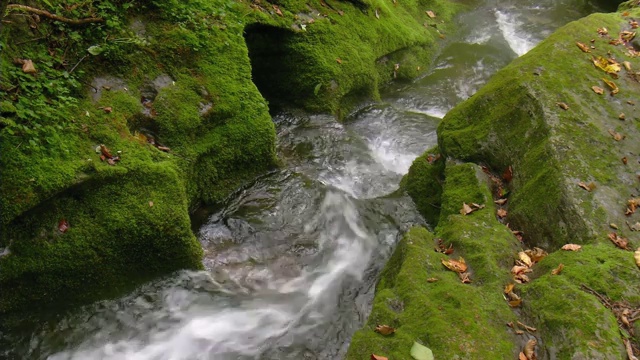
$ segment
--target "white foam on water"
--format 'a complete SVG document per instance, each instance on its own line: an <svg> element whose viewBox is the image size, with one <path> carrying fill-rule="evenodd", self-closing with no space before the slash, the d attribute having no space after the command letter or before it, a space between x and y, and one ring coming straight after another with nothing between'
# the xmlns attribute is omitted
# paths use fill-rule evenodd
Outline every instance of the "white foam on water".
<svg viewBox="0 0 640 360"><path fill-rule="evenodd" d="M495 13L497 23L501 33L511 49L519 56L523 55L533 48L536 44L531 35L527 34L520 28L523 24L518 19L517 15L515 14L504 11L496 10Z"/></svg>
<svg viewBox="0 0 640 360"><path fill-rule="evenodd" d="M328 191L315 218L306 225L305 232L316 234L318 250L316 266L310 266L292 279L272 279L273 283L262 293L253 293L248 296L235 296L225 285L218 283L206 272L184 273L174 284L162 290L162 303L157 307L127 306L117 312L118 321L105 322L90 336L75 348L49 356L50 360L172 360L236 359L243 356L256 358L271 347L287 346L306 337L309 330L329 320L336 307L344 282L349 279L360 280L370 259L377 240L360 223L360 215L349 197L341 193ZM199 288L212 288L231 297L233 301L215 302L209 298L205 302L199 292L181 287L184 282L205 284Z"/></svg>

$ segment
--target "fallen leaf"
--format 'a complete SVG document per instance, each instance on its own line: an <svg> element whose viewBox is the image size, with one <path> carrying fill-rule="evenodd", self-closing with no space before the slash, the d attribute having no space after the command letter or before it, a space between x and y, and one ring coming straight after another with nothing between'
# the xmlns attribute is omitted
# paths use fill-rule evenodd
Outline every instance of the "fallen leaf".
<svg viewBox="0 0 640 360"><path fill-rule="evenodd" d="M566 103L562 102L557 102L556 104L561 108L564 110L568 110L569 108L569 107Z"/></svg>
<svg viewBox="0 0 640 360"><path fill-rule="evenodd" d="M604 27L600 28L598 28L597 31L599 35L603 36L608 34L608 29Z"/></svg>
<svg viewBox="0 0 640 360"><path fill-rule="evenodd" d="M504 198L494 201L494 203L501 206L505 204L506 203L508 199L507 198Z"/></svg>
<svg viewBox="0 0 640 360"><path fill-rule="evenodd" d="M518 299L516 300L512 300L508 302L509 306L513 307L517 307L521 305L522 301L522 299Z"/></svg>
<svg viewBox="0 0 640 360"><path fill-rule="evenodd" d="M564 269L564 265L563 264L559 264L558 267L553 270L552 270L551 274L554 275L559 275L562 271Z"/></svg>
<svg viewBox="0 0 640 360"><path fill-rule="evenodd" d="M631 225L629 225L630 230L635 231L640 231L640 222L636 222L635 224Z"/></svg>
<svg viewBox="0 0 640 360"><path fill-rule="evenodd" d="M443 259L441 260L442 264L450 270L458 273L462 273L466 272L467 268L465 261L461 256L458 260L450 259Z"/></svg>
<svg viewBox="0 0 640 360"><path fill-rule="evenodd" d="M614 95L618 93L619 91L619 89L615 83L607 79L603 78L602 79L607 85L611 90L611 95Z"/></svg>
<svg viewBox="0 0 640 360"><path fill-rule="evenodd" d="M625 238L620 237L617 233L613 232L613 233L608 234L609 239L618 247L625 250L628 248L628 240Z"/></svg>
<svg viewBox="0 0 640 360"><path fill-rule="evenodd" d="M520 351L518 360L528 360L526 356L522 351L521 353Z"/></svg>
<svg viewBox="0 0 640 360"><path fill-rule="evenodd" d="M375 15L377 19L380 19L380 15L379 14L378 9L375 9Z"/></svg>
<svg viewBox="0 0 640 360"><path fill-rule="evenodd" d="M591 87L593 91L597 94L601 95L604 94L604 89L600 88L602 87L595 86L593 86Z"/></svg>
<svg viewBox="0 0 640 360"><path fill-rule="evenodd" d="M529 272L531 271L529 267L527 266L516 265L511 269L511 273L514 275L522 274L523 273Z"/></svg>
<svg viewBox="0 0 640 360"><path fill-rule="evenodd" d="M577 251L581 249L581 245L573 244L566 244L560 249L567 251Z"/></svg>
<svg viewBox="0 0 640 360"><path fill-rule="evenodd" d="M342 60L340 58L336 58L336 60L338 64L342 64Z"/></svg>
<svg viewBox="0 0 640 360"><path fill-rule="evenodd" d="M612 228L617 230L618 228L617 224L613 223L611 223L608 225Z"/></svg>
<svg viewBox="0 0 640 360"><path fill-rule="evenodd" d="M628 205L625 215L629 215L633 214L638 206L640 206L640 198L633 198L628 200L627 205Z"/></svg>
<svg viewBox="0 0 640 360"><path fill-rule="evenodd" d="M465 203L463 203L463 206L461 210L460 211L461 214L466 215L467 215L475 211L472 207Z"/></svg>
<svg viewBox="0 0 640 360"><path fill-rule="evenodd" d="M511 293L515 287L515 284L511 283L509 283L509 284L505 286L504 293L507 294Z"/></svg>
<svg viewBox="0 0 640 360"><path fill-rule="evenodd" d="M634 257L636 265L639 267L640 267L640 246L634 253Z"/></svg>
<svg viewBox="0 0 640 360"><path fill-rule="evenodd" d="M410 355L416 360L434 360L434 356L432 351L428 348L427 347L416 342L414 342L412 347L410 351Z"/></svg>
<svg viewBox="0 0 640 360"><path fill-rule="evenodd" d="M623 65L627 71L631 71L631 63L629 61L625 61L624 60Z"/></svg>
<svg viewBox="0 0 640 360"><path fill-rule="evenodd" d="M625 136L611 129L609 129L609 132L613 137L615 141L620 141L624 139L625 137Z"/></svg>
<svg viewBox="0 0 640 360"><path fill-rule="evenodd" d="M517 282L521 284L523 284L529 282L530 280L527 275L523 274L516 274L513 279Z"/></svg>
<svg viewBox="0 0 640 360"><path fill-rule="evenodd" d="M23 61L22 70L24 73L31 74L35 74L37 71L32 61L27 59Z"/></svg>
<svg viewBox="0 0 640 360"><path fill-rule="evenodd" d="M277 15L278 14L279 16L283 16L283 14L279 7L276 5L272 5L273 8Z"/></svg>
<svg viewBox="0 0 640 360"><path fill-rule="evenodd" d="M588 184L588 185L583 182L579 182L578 185L580 187L590 192L594 190L596 187L596 185L592 182Z"/></svg>
<svg viewBox="0 0 640 360"><path fill-rule="evenodd" d="M519 321L517 321L517 324L522 327L526 330L531 333L534 332L538 331L537 330L536 328L529 326Z"/></svg>
<svg viewBox="0 0 640 360"><path fill-rule="evenodd" d="M388 358L386 357L374 354L371 354L371 358L369 359L374 360L388 360Z"/></svg>
<svg viewBox="0 0 640 360"><path fill-rule="evenodd" d="M103 144L102 145L101 143L100 148L102 155L106 157L107 158L112 158L113 156L111 154L109 149Z"/></svg>
<svg viewBox="0 0 640 360"><path fill-rule="evenodd" d="M462 283L467 284L471 283L470 275L468 272L464 272L462 273L458 273L458 275Z"/></svg>
<svg viewBox="0 0 640 360"><path fill-rule="evenodd" d="M509 299L509 301L520 300L521 298L515 293L511 291L512 292L508 292L507 295Z"/></svg>
<svg viewBox="0 0 640 360"><path fill-rule="evenodd" d="M153 201L149 201L149 203L148 203L150 207L153 207L154 205Z"/></svg>
<svg viewBox="0 0 640 360"><path fill-rule="evenodd" d="M530 250L525 250L525 252L531 259L534 263L540 262L540 261L548 255L548 253L544 250L538 247L534 247L534 249Z"/></svg>
<svg viewBox="0 0 640 360"><path fill-rule="evenodd" d="M636 34L636 32L628 31L624 31L620 32L620 38L625 41L628 42L629 42L635 38Z"/></svg>
<svg viewBox="0 0 640 360"><path fill-rule="evenodd" d="M377 332L383 335L389 335L394 333L396 329L387 325L377 325L375 329L375 332Z"/></svg>
<svg viewBox="0 0 640 360"><path fill-rule="evenodd" d="M63 219L60 220L58 224L58 231L61 233L65 233L67 232L69 228L69 224L67 220L63 218Z"/></svg>
<svg viewBox="0 0 640 360"><path fill-rule="evenodd" d="M588 53L590 52L590 50L588 46L583 43L580 42L576 42L576 44L583 52Z"/></svg>
<svg viewBox="0 0 640 360"><path fill-rule="evenodd" d="M525 345L523 349L523 352L528 360L535 360L536 358L535 352L535 348L537 344L537 340L535 339L530 339Z"/></svg>
<svg viewBox="0 0 640 360"><path fill-rule="evenodd" d="M507 216L507 211L501 208L497 210L497 216L502 219L503 218Z"/></svg>
<svg viewBox="0 0 640 360"><path fill-rule="evenodd" d="M439 281L438 280L437 278L433 277L428 279L427 278L427 282L432 283Z"/></svg>
<svg viewBox="0 0 640 360"><path fill-rule="evenodd" d="M430 17L428 18L436 18L436 16L434 12L429 10L427 12L426 10L426 14Z"/></svg>
<svg viewBox="0 0 640 360"><path fill-rule="evenodd" d="M164 152L170 152L170 148L165 146L156 146L157 149Z"/></svg>
<svg viewBox="0 0 640 360"><path fill-rule="evenodd" d="M106 107L102 108L105 113L111 113L113 111L112 107Z"/></svg>
<svg viewBox="0 0 640 360"><path fill-rule="evenodd" d="M610 61L603 57L600 56L596 58L592 58L594 65L609 74L617 74L621 69L620 65L618 63L614 61Z"/></svg>
<svg viewBox="0 0 640 360"><path fill-rule="evenodd" d="M639 26L638 22L634 20L631 20L629 23L632 29L637 29Z"/></svg>
<svg viewBox="0 0 640 360"><path fill-rule="evenodd" d="M618 118L620 119L618 120L624 120L626 119L626 115L624 113L620 113Z"/></svg>
<svg viewBox="0 0 640 360"><path fill-rule="evenodd" d="M523 251L522 251L518 253L518 258L528 266L532 266L532 261L530 257Z"/></svg>
<svg viewBox="0 0 640 360"><path fill-rule="evenodd" d="M511 181L513 177L513 171L511 166L509 166L504 172L502 176L503 178L507 183Z"/></svg>

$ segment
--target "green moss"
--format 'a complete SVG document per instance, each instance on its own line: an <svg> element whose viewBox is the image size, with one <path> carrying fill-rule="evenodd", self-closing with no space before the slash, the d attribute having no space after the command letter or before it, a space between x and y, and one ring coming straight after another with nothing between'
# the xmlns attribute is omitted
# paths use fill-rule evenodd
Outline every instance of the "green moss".
<svg viewBox="0 0 640 360"><path fill-rule="evenodd" d="M428 160L430 155L435 156L436 149L430 149L421 156L414 160L407 174L403 179L401 183L400 188L408 193L412 198L418 210L429 224L436 227L440 213L440 208L444 167L445 162L443 157L430 164Z"/></svg>
<svg viewBox="0 0 640 360"><path fill-rule="evenodd" d="M0 299L0 312L4 313L23 308L38 308L38 304L46 303L50 306L64 307L97 299L129 289L143 280L183 268L201 269L200 259L202 250L190 230L186 196L182 190L182 183L175 168L168 164L141 166L134 171L112 167L103 172L99 167L93 180L73 188L32 210L10 224L3 238L10 243L11 255L0 259L0 288L3 295ZM69 223L69 229L64 233L58 232L58 224L63 218Z"/></svg>

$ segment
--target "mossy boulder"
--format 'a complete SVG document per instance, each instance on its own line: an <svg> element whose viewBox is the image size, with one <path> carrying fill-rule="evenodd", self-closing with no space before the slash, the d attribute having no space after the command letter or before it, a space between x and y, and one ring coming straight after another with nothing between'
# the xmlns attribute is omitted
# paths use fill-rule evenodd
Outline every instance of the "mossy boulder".
<svg viewBox="0 0 640 360"><path fill-rule="evenodd" d="M521 321L537 328L533 335L538 341L538 357L553 359L618 359L626 356L623 337L639 345L639 339L620 327L613 312L602 303L626 302L633 307L640 306L640 273L631 253L613 245L607 235L612 232L629 239L631 250L638 246L638 235L629 227L640 219L637 213L627 214L627 200L637 195L637 177L640 167L635 160L639 152L639 115L636 102L640 95L639 60L630 44L611 44L623 30L631 30L630 20L640 15L636 2L623 3L619 13L592 15L567 25L495 75L486 86L447 114L438 128L438 148L427 153L441 153L447 160L444 172L425 166L423 157L417 159L403 184L418 206L423 202L432 201L436 184L444 183L436 234L467 252L464 257L480 279L499 279L514 262L515 250L491 239L464 235L480 228L480 233L488 236L495 227L478 224L469 225L469 219L482 216L483 208L467 217L456 214L462 202L483 201L483 194L467 186L472 174L454 163L473 163L485 166L484 171L493 171L495 178L504 178L504 189L508 196L506 221L512 229L523 230L524 247L545 247L551 254L533 267L529 283L517 286L523 305L513 312ZM600 56L609 63L620 63L620 70L611 75L594 65ZM566 243L584 244L582 250L575 252L559 250ZM561 264L565 267L558 276L550 273ZM604 94L595 93L593 85L606 89ZM475 306L476 313L484 313L484 304ZM576 42L587 44L588 52L583 52ZM614 94L608 84L611 80L618 89ZM487 222L493 221L495 209L491 209ZM598 34L598 28L606 28L609 34ZM502 176L509 167L513 176ZM515 358L506 354L492 358Z"/></svg>
<svg viewBox="0 0 640 360"><path fill-rule="evenodd" d="M516 239L495 217L493 204L486 177L478 167L472 164L447 163L442 198L449 205L443 209L435 234L420 227L412 228L400 242L383 271L377 287L372 311L366 325L353 336L347 359L360 359L372 353L395 359L411 359L410 350L414 340L432 349L436 358L451 359L508 359L517 357L518 341L506 326L506 322L515 321L516 317L503 297L503 289L510 279L508 271L519 246ZM433 250L437 245L436 238L441 238L445 244L452 244L455 250L451 258L463 257L469 267L472 283L463 285L457 274L446 269L440 261L450 257ZM485 203L486 207L468 215L459 214L463 202ZM384 324L397 328L394 335L384 336L375 332L375 326ZM436 278L437 282L428 282L428 278Z"/></svg>

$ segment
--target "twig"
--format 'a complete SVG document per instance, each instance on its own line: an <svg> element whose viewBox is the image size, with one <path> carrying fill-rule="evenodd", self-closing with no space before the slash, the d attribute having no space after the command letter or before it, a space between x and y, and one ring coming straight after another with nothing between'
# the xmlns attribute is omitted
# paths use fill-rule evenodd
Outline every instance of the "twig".
<svg viewBox="0 0 640 360"><path fill-rule="evenodd" d="M19 42L14 44L15 45L19 45L30 42L45 39L48 37L44 36L43 37L35 38Z"/></svg>
<svg viewBox="0 0 640 360"><path fill-rule="evenodd" d="M40 9L34 8L29 6L17 4L7 4L7 10L20 10L33 13L55 20L74 25L80 25L90 23L102 22L105 20L103 18L91 17L80 19L72 19L53 14L47 11Z"/></svg>
<svg viewBox="0 0 640 360"><path fill-rule="evenodd" d="M88 55L86 55L82 57L72 68L69 72L69 74L73 73L73 72L77 67Z"/></svg>

